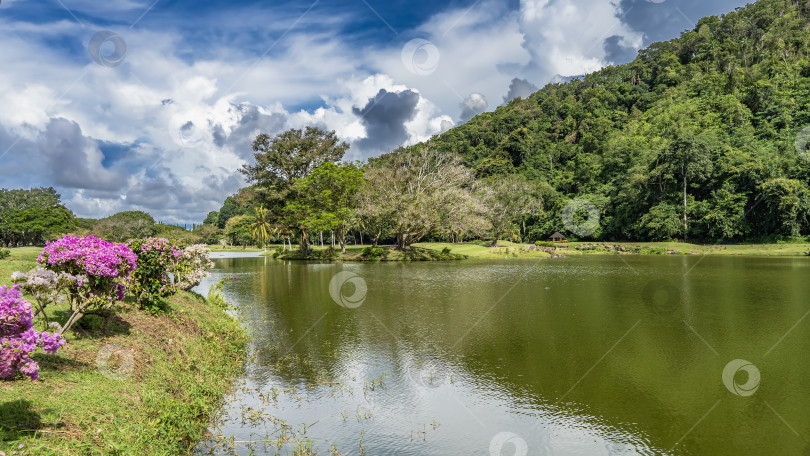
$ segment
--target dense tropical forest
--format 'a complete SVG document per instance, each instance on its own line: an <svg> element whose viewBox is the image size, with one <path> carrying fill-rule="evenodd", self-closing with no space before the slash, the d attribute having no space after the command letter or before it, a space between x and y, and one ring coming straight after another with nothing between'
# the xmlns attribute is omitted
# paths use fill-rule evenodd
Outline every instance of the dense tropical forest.
<svg viewBox="0 0 810 456"><path fill-rule="evenodd" d="M774 236L795 236L808 233L808 163L805 154L810 123L810 3L784 0L763 0L721 17L706 17L678 39L650 45L631 64L608 68L567 84L551 84L524 100L516 100L492 113L485 113L431 141L428 145L442 152L459 154L478 177L521 174L543 188L544 213L529 219L531 237L541 238L563 228L559 214L571 198L585 198L598 208L602 216L597 238L616 240L658 240L684 238L703 240L758 239Z"/></svg>
<svg viewBox="0 0 810 456"><path fill-rule="evenodd" d="M227 198L219 211L211 212L201 225L182 228L158 224L147 214L136 212L118 214L98 221L73 218L53 189L0 191L0 242L9 245L40 243L52 233L83 229L114 240L170 232L189 241L241 245L277 240L306 249L312 243L330 242L345 248L346 243L396 243L402 250L421 240L506 239L530 242L546 240L557 231L574 239L652 241L680 239L701 242L771 241L810 235L810 166L806 154L810 125L810 3L782 0L763 0L720 17L706 17L676 40L652 44L627 65L611 67L567 83L549 85L525 99L516 99L424 143L386 153L363 164L340 161L349 147L333 134L314 128L287 131L273 138L263 134L254 141L255 162L241 168L249 186Z"/></svg>

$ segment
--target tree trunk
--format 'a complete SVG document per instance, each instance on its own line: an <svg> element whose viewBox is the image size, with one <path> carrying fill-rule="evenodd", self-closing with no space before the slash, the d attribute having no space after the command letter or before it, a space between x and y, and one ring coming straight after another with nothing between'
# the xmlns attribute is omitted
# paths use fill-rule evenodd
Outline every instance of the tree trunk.
<svg viewBox="0 0 810 456"><path fill-rule="evenodd" d="M684 239L688 238L688 231L687 208L687 180L686 175L684 172L683 188L683 192L684 214L683 218L684 228Z"/></svg>
<svg viewBox="0 0 810 456"><path fill-rule="evenodd" d="M345 253L346 237L346 233L345 229L339 229L338 232L338 241L341 248L341 253Z"/></svg>
<svg viewBox="0 0 810 456"><path fill-rule="evenodd" d="M323 239L323 231L319 231L320 239L321 248L325 247L324 246Z"/></svg>

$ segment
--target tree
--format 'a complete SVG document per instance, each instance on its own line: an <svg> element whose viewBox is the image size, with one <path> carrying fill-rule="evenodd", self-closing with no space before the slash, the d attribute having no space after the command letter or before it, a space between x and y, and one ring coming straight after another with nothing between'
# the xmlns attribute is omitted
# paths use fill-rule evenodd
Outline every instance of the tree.
<svg viewBox="0 0 810 456"><path fill-rule="evenodd" d="M253 143L255 165L244 164L240 171L246 176L247 180L257 186L257 198L272 210L281 213L285 206L298 204L298 210L304 207L299 201L294 186L295 182L308 176L322 164L336 162L342 158L349 146L347 143L339 141L334 131L327 133L317 128L307 127L304 131L293 129L280 134L272 139L264 134L259 135ZM300 236L302 252L309 249L309 240L306 228L298 223L293 223L289 228L297 231ZM289 221L302 220L309 216L302 213L300 217L284 218ZM285 210L288 215L291 211Z"/></svg>
<svg viewBox="0 0 810 456"><path fill-rule="evenodd" d="M683 135L672 143L662 155L663 166L676 176L681 178L683 185L683 230L684 236L688 236L688 181L701 180L706 179L713 169L710 153L706 145L691 135Z"/></svg>
<svg viewBox="0 0 810 456"><path fill-rule="evenodd" d="M297 180L295 184L296 199L288 203L285 209L291 224L298 223L298 229L302 231L333 231L337 240L341 247L341 252L345 252L347 231L357 222L358 193L363 183L363 171L354 164L350 163L336 163L326 162L317 167L309 176Z"/></svg>
<svg viewBox="0 0 810 456"><path fill-rule="evenodd" d="M810 213L810 192L805 184L795 179L778 178L769 180L761 186L762 198L768 211L762 221L766 226L769 233L790 236L799 236L802 232L803 228L807 225L808 213Z"/></svg>
<svg viewBox="0 0 810 456"><path fill-rule="evenodd" d="M524 215L538 209L539 199L533 195L533 188L524 176L517 174L507 175L482 180L478 189L477 194L485 208L484 216L490 224L494 247L499 239L516 222Z"/></svg>
<svg viewBox="0 0 810 456"><path fill-rule="evenodd" d="M392 229L391 221L385 199L385 186L379 185L386 177L377 175L382 174L382 170L378 168L368 168L358 193L358 207L357 211L358 223L361 230L365 230L371 237L373 247L377 248L381 237L388 236Z"/></svg>
<svg viewBox="0 0 810 456"><path fill-rule="evenodd" d="M115 242L123 242L131 239L148 237L153 236L156 232L155 222L151 215L141 211L126 211L117 213L113 215L99 220L94 226L93 231L96 235Z"/></svg>
<svg viewBox="0 0 810 456"><path fill-rule="evenodd" d="M228 220L225 229L226 236L228 237L232 245L237 245L244 246L249 245L254 238L252 236L250 231L251 227L251 218L246 215L239 215Z"/></svg>
<svg viewBox="0 0 810 456"><path fill-rule="evenodd" d="M303 131L298 129L288 130L271 139L267 134L260 134L253 143L253 148L255 161L254 165L244 164L241 171L248 181L258 185L267 203L277 203L286 197L295 180L308 176L323 163L340 161L349 147L348 143L339 141L334 131L328 133L318 128L308 127Z"/></svg>
<svg viewBox="0 0 810 456"><path fill-rule="evenodd" d="M273 229L269 221L269 215L267 209L260 205L254 209L253 218L250 227L251 234L261 245L262 250Z"/></svg>
<svg viewBox="0 0 810 456"><path fill-rule="evenodd" d="M228 221L232 218L239 215L243 215L247 213L248 209L237 201L237 195L233 195L226 198L220 210L217 214L216 224L218 228L223 229L225 228Z"/></svg>
<svg viewBox="0 0 810 456"><path fill-rule="evenodd" d="M75 229L75 217L65 206L60 203L60 195L52 188L39 188L30 190L20 189L11 190L0 189L0 245L19 245L42 244L45 240L52 239L58 234L64 234Z"/></svg>
<svg viewBox="0 0 810 456"><path fill-rule="evenodd" d="M218 211L210 211L206 217L203 222L203 225L215 225L218 223L219 213Z"/></svg>
<svg viewBox="0 0 810 456"><path fill-rule="evenodd" d="M379 212L389 218L397 238L397 245L400 250L409 250L412 243L417 242L434 230L448 227L453 222L456 230L466 228L464 223L455 223L463 216L476 211L475 200L472 196L471 189L473 178L472 172L463 166L458 156L439 152L426 146L420 146L408 149L401 149L371 160L366 175L370 185L380 188Z"/></svg>

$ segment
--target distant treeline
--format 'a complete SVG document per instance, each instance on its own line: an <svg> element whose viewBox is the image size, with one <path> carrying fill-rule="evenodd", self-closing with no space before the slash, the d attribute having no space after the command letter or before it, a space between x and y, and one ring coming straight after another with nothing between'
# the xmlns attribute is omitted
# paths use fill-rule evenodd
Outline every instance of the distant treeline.
<svg viewBox="0 0 810 456"><path fill-rule="evenodd" d="M0 246L11 247L34 245L43 245L46 241L55 239L64 234L94 234L112 241L121 242L131 239L159 235L176 241L189 243L201 241L202 237L194 232L182 227L157 223L149 214L139 211L121 212L99 220L74 217L76 216L62 204L60 195L52 188L37 188L33 189L0 189Z"/></svg>

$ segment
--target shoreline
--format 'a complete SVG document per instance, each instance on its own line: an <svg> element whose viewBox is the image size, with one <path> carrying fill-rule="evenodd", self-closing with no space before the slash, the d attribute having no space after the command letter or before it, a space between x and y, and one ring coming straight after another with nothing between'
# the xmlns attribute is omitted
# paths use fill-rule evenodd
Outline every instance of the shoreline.
<svg viewBox="0 0 810 456"><path fill-rule="evenodd" d="M268 251L259 256L292 261L353 262L358 263L412 261L453 261L483 259L549 259L555 257L586 255L675 255L698 256L704 255L725 256L771 256L800 257L807 256L810 251L810 243L740 244L695 244L679 242L570 242L557 244L552 248L500 241L497 247L486 246L481 243L418 243L413 245L413 250L405 254L391 246L379 246L387 253L376 256L365 256L362 251L370 246L348 246L345 254L337 254L331 257L323 254L326 249L315 245L309 255L304 256L297 250L283 251L276 255L274 246L267 247Z"/></svg>

